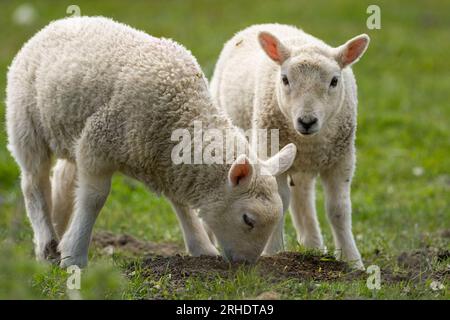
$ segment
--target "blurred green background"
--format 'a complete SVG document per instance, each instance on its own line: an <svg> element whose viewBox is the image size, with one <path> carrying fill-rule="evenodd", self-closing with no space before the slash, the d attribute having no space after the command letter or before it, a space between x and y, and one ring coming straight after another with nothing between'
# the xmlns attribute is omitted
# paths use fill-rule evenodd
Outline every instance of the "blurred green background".
<svg viewBox="0 0 450 320"><path fill-rule="evenodd" d="M232 0L212 1L64 1L15 1L1 0L0 5L0 285L0 298L67 298L63 285L65 275L62 271L34 263L32 256L32 235L21 198L18 168L7 150L4 124L6 71L14 56L26 40L51 21L72 15L67 10L70 5L78 5L82 15L111 17L153 35L171 38L185 45L197 58L207 76L211 76L216 60L225 41L238 31L252 24L274 22L296 25L334 46L338 46L357 34L368 33L371 38L369 49L361 60L353 68L357 79L359 96L359 107L357 141L358 161L353 187L354 234L366 264L375 263L397 268L396 257L403 252L416 250L426 247L449 248L448 238L439 236L450 228L450 15L450 1L423 1L305 1L281 0L259 1ZM96 228L121 233L129 233L143 240L176 242L182 246L182 237L174 214L166 201L147 192L141 184L119 175L114 178L112 193L96 224ZM107 268L111 274L111 285L86 297L151 298L151 291L142 291L139 279L122 279L120 266L115 263L94 258L91 281L96 283L95 268ZM279 289L285 298L322 298L355 296L372 297L374 293L365 289L363 284L343 284L339 283L305 291L301 283ZM258 287L244 279L241 284L231 285L226 292L206 288L196 283L188 294L166 295L170 297L207 298L241 298L272 287L262 281ZM377 293L377 297L413 298L448 297L446 292L430 290L426 284L413 290L404 290L408 283L386 288ZM381 8L381 30L369 30L366 26L367 8L372 3ZM322 202L323 198L319 184L318 211L327 246L332 247L331 233L325 217ZM289 250L299 250L292 225L289 220L286 230Z"/></svg>

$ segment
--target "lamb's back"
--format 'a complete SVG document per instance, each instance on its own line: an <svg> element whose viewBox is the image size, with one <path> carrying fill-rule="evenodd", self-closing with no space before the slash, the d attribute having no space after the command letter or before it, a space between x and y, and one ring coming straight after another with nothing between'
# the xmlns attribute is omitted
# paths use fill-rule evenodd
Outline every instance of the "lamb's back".
<svg viewBox="0 0 450 320"><path fill-rule="evenodd" d="M197 87L206 87L200 68L190 53L181 46L170 40L156 38L127 26L105 18L89 17L61 19L52 23L35 35L19 52L10 68L8 83L9 96L26 95L26 104L11 106L32 116L55 153L65 156L72 156L74 142L84 129L89 118L98 112L108 113L113 117L127 119L147 119L146 124L134 121L134 126L148 127L153 118L157 120L165 116L165 123L176 122L181 120L170 118L180 114L177 110ZM20 92L22 86L27 89Z"/></svg>

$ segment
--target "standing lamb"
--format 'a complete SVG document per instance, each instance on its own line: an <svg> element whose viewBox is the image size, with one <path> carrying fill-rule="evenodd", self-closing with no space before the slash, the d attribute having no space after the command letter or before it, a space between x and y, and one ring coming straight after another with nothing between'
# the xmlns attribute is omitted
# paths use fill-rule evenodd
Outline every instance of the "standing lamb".
<svg viewBox="0 0 450 320"><path fill-rule="evenodd" d="M369 36L362 34L335 48L295 27L277 24L265 24L252 26L238 33L226 43L218 61L211 84L213 98L218 106L226 111L234 123L244 129L279 128L280 146L293 142L297 147L298 153L290 170L278 177L285 210L290 197L291 210L300 243L309 248L324 248L323 242L315 211L315 177L320 175L325 191L327 215L332 226L337 256L352 263L356 268L364 268L351 231L351 210L350 187L355 165L355 148L354 144L356 125L357 95L355 79L350 66L362 56L369 43ZM283 225L281 221L265 251L272 253L283 249ZM288 179L292 196L289 191Z"/></svg>
<svg viewBox="0 0 450 320"><path fill-rule="evenodd" d="M83 17L63 19L52 23L37 34L21 49L9 69L7 91L7 125L9 148L21 169L21 184L27 212L33 228L37 259L60 260L60 266L77 265L81 267L87 265L88 251L93 225L109 193L112 174L118 171L141 181L158 194L162 193L170 200L179 219L188 252L193 255L217 255L218 251L210 242L199 215L213 232L228 259L254 261L261 253L274 227L282 215L282 201L279 196L275 176L288 169L295 156L295 146L289 146L267 161L250 161L252 156L232 154L223 163L206 165L176 164L172 161L172 151L179 141L173 141L172 132L180 127L193 134L195 121L208 127L231 132L238 142L246 146L246 139L224 114L213 105L206 80L196 60L185 48L170 40L156 38L109 19ZM51 183L49 178L52 154L58 159Z"/></svg>

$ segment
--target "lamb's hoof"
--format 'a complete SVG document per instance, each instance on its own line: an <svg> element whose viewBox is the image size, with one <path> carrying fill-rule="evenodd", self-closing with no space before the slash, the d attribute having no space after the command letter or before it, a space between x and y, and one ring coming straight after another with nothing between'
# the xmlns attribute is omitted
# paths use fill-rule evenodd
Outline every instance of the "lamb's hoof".
<svg viewBox="0 0 450 320"><path fill-rule="evenodd" d="M88 260L87 257L81 256L61 255L61 256L60 264L59 262L60 267L65 269L73 266L77 266L79 268L85 268L87 265Z"/></svg>
<svg viewBox="0 0 450 320"><path fill-rule="evenodd" d="M336 259L346 262L350 268L354 270L365 271L365 268L361 258L349 259L340 257Z"/></svg>
<svg viewBox="0 0 450 320"><path fill-rule="evenodd" d="M55 264L59 263L60 259L60 253L58 250L58 242L55 240L51 240L44 248L44 259Z"/></svg>
<svg viewBox="0 0 450 320"><path fill-rule="evenodd" d="M356 253L350 254L346 254L342 252L342 250L338 249L340 250L335 250L335 256L337 260L343 261L347 263L351 269L363 271L365 271L365 268L361 258L360 254Z"/></svg>
<svg viewBox="0 0 450 320"><path fill-rule="evenodd" d="M272 256L278 254L276 253L284 252L285 250L284 242L283 241L279 241L274 243L270 242L268 243L264 249L262 255L267 256Z"/></svg>
<svg viewBox="0 0 450 320"><path fill-rule="evenodd" d="M196 250L189 250L189 254L192 256L196 257L203 256L220 256L220 254L218 250L213 246L209 246L211 247L203 248L196 248Z"/></svg>
<svg viewBox="0 0 450 320"><path fill-rule="evenodd" d="M348 263L351 268L355 270L364 271L365 271L365 268L363 262L360 260L357 260L353 261L349 261Z"/></svg>
<svg viewBox="0 0 450 320"><path fill-rule="evenodd" d="M49 263L55 264L59 264L60 258L60 253L58 250L58 241L54 239L51 240L44 244L38 245L36 248L36 256L38 261L51 262Z"/></svg>
<svg viewBox="0 0 450 320"><path fill-rule="evenodd" d="M284 247L282 248L267 248L263 251L262 256L272 256L285 251Z"/></svg>

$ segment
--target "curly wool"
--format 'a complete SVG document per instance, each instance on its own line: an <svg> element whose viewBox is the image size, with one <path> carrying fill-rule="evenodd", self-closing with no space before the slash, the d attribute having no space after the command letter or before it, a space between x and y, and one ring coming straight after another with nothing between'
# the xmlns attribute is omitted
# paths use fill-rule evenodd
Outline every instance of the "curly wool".
<svg viewBox="0 0 450 320"><path fill-rule="evenodd" d="M211 83L211 90L214 101L221 108L225 110L235 124L243 129L258 128L279 128L280 147L293 142L299 151L289 172L296 172L301 171L317 173L333 165L349 152L353 152L356 127L356 114L357 104L356 83L351 68L346 68L343 72L345 83L345 98L341 108L321 131L320 133L312 137L305 137L300 135L281 111L278 104L275 84L278 80L277 65L270 60L261 48L258 42L258 33L262 31L268 31L278 36L285 44L299 46L313 43L325 49L332 49L327 44L295 27L278 24L265 24L252 26L239 32L230 40L226 43L217 63Z"/></svg>
<svg viewBox="0 0 450 320"><path fill-rule="evenodd" d="M28 41L14 59L8 74L7 105L7 117L10 145L22 144L28 147L40 145L41 138L56 157L75 161L77 146L87 158L94 156L103 158L108 165L145 182L153 191L167 195L196 206L206 194L214 196L214 189L225 184L230 165L174 166L171 160L171 151L178 142L171 141L171 132L178 128L187 128L192 134L193 120L202 121L204 126L232 130L239 139L245 140L225 116L212 105L207 82L196 60L188 50L171 40L157 38L106 18L96 17L66 18L53 22ZM28 129L33 131L34 141L29 141ZM221 200L219 195L208 201ZM39 153L48 151L37 150L30 151ZM20 137L27 137L27 142Z"/></svg>

